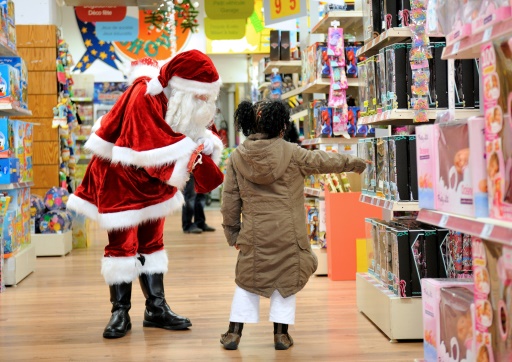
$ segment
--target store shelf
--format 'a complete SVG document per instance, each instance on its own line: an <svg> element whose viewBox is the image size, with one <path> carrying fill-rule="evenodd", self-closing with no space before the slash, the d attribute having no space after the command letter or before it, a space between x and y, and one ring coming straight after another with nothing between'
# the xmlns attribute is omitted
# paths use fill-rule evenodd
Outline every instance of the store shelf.
<svg viewBox="0 0 512 362"><path fill-rule="evenodd" d="M86 141L88 140L90 136L80 135L81 136L76 136L76 140L81 141Z"/></svg>
<svg viewBox="0 0 512 362"><path fill-rule="evenodd" d="M324 190L315 188L307 187L305 187L304 190L304 194L311 196L320 197L324 197Z"/></svg>
<svg viewBox="0 0 512 362"><path fill-rule="evenodd" d="M279 73L286 74L295 73L299 73L301 72L302 64L301 60L292 60L290 61L270 61L266 67L264 71L265 74L272 74L274 68L277 68Z"/></svg>
<svg viewBox="0 0 512 362"><path fill-rule="evenodd" d="M400 298L392 293L378 281L366 273L356 273L357 308L361 312L385 334L391 341L402 340L410 340L423 339L422 304L422 298Z"/></svg>
<svg viewBox="0 0 512 362"><path fill-rule="evenodd" d="M35 251L35 247L31 244L22 247L20 251L19 251L11 257L4 259L4 263L3 276L5 279L5 285L10 286L15 286L25 278L31 273L35 271L36 259Z"/></svg>
<svg viewBox="0 0 512 362"><path fill-rule="evenodd" d="M64 256L68 254L73 249L72 242L72 233L73 232L69 231L61 234L31 234L31 241L35 248L35 254L37 257L42 256Z"/></svg>
<svg viewBox="0 0 512 362"><path fill-rule="evenodd" d="M16 51L10 48L5 44L4 43L0 43L0 56L4 56L15 57L19 56Z"/></svg>
<svg viewBox="0 0 512 362"><path fill-rule="evenodd" d="M498 39L512 34L512 18L508 18L503 21L492 26L483 31L476 34L473 34L454 43L444 48L442 55L442 59L465 59L480 58L481 47L484 43Z"/></svg>
<svg viewBox="0 0 512 362"><path fill-rule="evenodd" d="M411 124L414 116L414 111L410 109L394 109L373 115L361 117L358 121L360 124L373 125L400 125ZM481 111L478 109L455 109L455 117L458 119L462 119L479 115ZM429 120L435 120L438 112L445 111L447 109L429 109L427 112L427 116Z"/></svg>
<svg viewBox="0 0 512 362"><path fill-rule="evenodd" d="M34 182L26 182L22 183L18 183L4 184L0 184L0 190L10 190L23 188L30 187L34 186Z"/></svg>
<svg viewBox="0 0 512 362"><path fill-rule="evenodd" d="M70 97L71 101L76 102L93 102L93 99L90 97Z"/></svg>
<svg viewBox="0 0 512 362"><path fill-rule="evenodd" d="M281 99L287 99L302 93L305 88L306 87L299 87L287 92L282 94Z"/></svg>
<svg viewBox="0 0 512 362"><path fill-rule="evenodd" d="M473 218L449 213L425 209L421 209L417 218L418 220L428 224L435 225L462 232L463 233L478 236L484 239L491 240L508 244L512 244L512 222L503 221L487 218Z"/></svg>
<svg viewBox="0 0 512 362"><path fill-rule="evenodd" d="M340 23L338 27L343 28L345 34L350 33L358 33L356 34L362 33L363 27L363 11L332 11L328 13L312 28L311 33L314 34L327 34L327 33L332 21L337 21Z"/></svg>
<svg viewBox="0 0 512 362"><path fill-rule="evenodd" d="M285 93L282 95L281 99L286 99L294 96L299 94L306 93L310 94L313 93L319 93L328 94L330 90L330 82L329 78L319 78L313 82ZM349 87L359 87L359 80L356 78L348 78L347 81Z"/></svg>
<svg viewBox="0 0 512 362"><path fill-rule="evenodd" d="M410 42L412 34L411 30L407 27L398 27L389 29L378 36L371 41L366 44L357 51L356 56L358 57L364 55L368 57L377 54L379 50L385 47L396 43L405 42Z"/></svg>
<svg viewBox="0 0 512 362"><path fill-rule="evenodd" d="M308 116L308 110L306 109L292 115L291 115L290 119L293 121L298 120L300 119Z"/></svg>
<svg viewBox="0 0 512 362"><path fill-rule="evenodd" d="M331 138L322 138L304 139L301 143L302 146L311 146L323 144L357 144L358 142L358 138L354 138L348 139L341 137L333 137Z"/></svg>
<svg viewBox="0 0 512 362"><path fill-rule="evenodd" d="M20 107L19 104L15 103L0 103L0 115L3 116L31 116L32 112L29 110ZM0 55L2 55L1 52Z"/></svg>
<svg viewBox="0 0 512 362"><path fill-rule="evenodd" d="M392 211L405 211L410 212L415 211L419 211L418 202L409 201L403 201L401 202L389 200L374 196L366 195L361 194L360 201L361 202L368 204Z"/></svg>

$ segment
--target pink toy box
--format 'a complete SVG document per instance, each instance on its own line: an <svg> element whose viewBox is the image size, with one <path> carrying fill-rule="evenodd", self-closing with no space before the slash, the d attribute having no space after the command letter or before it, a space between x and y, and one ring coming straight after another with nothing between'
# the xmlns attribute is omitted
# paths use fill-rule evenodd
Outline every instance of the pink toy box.
<svg viewBox="0 0 512 362"><path fill-rule="evenodd" d="M482 47L481 62L482 66L486 147L487 179L489 202L489 215L493 218L512 221L512 118L511 114L512 108L512 84L510 74L512 67L512 39L497 44L488 43Z"/></svg>
<svg viewBox="0 0 512 362"><path fill-rule="evenodd" d="M471 176L474 202L474 217L487 217L489 214L487 184L485 141L485 122L483 117L473 117L468 120L469 133L470 155Z"/></svg>
<svg viewBox="0 0 512 362"><path fill-rule="evenodd" d="M434 209L436 208L435 187L436 178L435 174L436 164L436 156L434 153L434 129L433 125L417 126L416 129L417 167L418 176L419 196L419 208Z"/></svg>
<svg viewBox="0 0 512 362"><path fill-rule="evenodd" d="M472 280L466 279L435 279L423 278L422 282L423 323L424 329L424 359L429 362L445 361L450 362L465 362L474 361L474 341L473 337L474 325L474 306L473 301L474 285Z"/></svg>
<svg viewBox="0 0 512 362"><path fill-rule="evenodd" d="M510 17L511 15L511 8L509 0L484 0L481 4L479 15L472 24L472 32L477 33L489 27Z"/></svg>
<svg viewBox="0 0 512 362"><path fill-rule="evenodd" d="M491 362L506 361L512 361L512 246L488 241L473 237L473 257L475 290L475 343L476 361L487 361Z"/></svg>

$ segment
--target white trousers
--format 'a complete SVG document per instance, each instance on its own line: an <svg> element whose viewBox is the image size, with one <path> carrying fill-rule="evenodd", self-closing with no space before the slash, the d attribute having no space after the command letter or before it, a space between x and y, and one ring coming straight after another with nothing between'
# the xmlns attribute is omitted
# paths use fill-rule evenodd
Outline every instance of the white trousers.
<svg viewBox="0 0 512 362"><path fill-rule="evenodd" d="M259 310L260 296L256 294L247 291L237 286L233 298L230 317L230 322L247 323L259 323ZM270 302L269 321L279 323L293 325L295 320L296 302L296 296L294 295L284 298L281 295L276 289L270 297Z"/></svg>

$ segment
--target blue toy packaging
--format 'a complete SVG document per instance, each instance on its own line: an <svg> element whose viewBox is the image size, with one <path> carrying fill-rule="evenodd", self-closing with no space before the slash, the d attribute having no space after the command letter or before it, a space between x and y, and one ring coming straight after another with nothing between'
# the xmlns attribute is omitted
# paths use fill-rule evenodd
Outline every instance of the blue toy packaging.
<svg viewBox="0 0 512 362"><path fill-rule="evenodd" d="M15 231L16 211L12 210L7 210L6 214L4 218L3 231L3 239L4 257L9 257L19 249L19 245L16 245L15 240Z"/></svg>
<svg viewBox="0 0 512 362"><path fill-rule="evenodd" d="M4 64L9 65L15 68L19 71L20 77L20 87L19 85L20 93L19 98L20 102L20 106L25 109L29 108L28 107L28 71L26 65L24 61L21 57L0 57L0 64Z"/></svg>
<svg viewBox="0 0 512 362"><path fill-rule="evenodd" d="M12 130L8 117L2 117L0 120L0 158L9 158L13 155L11 147L12 145L10 142L11 138Z"/></svg>
<svg viewBox="0 0 512 362"><path fill-rule="evenodd" d="M356 55L357 51L361 48L361 46L355 45L347 45L345 46L346 58L346 72L347 78L357 78L358 76L357 67L358 59Z"/></svg>
<svg viewBox="0 0 512 362"><path fill-rule="evenodd" d="M9 103L18 102L20 99L20 78L19 71L15 68L10 65L4 64L0 64L0 102L5 103Z"/></svg>

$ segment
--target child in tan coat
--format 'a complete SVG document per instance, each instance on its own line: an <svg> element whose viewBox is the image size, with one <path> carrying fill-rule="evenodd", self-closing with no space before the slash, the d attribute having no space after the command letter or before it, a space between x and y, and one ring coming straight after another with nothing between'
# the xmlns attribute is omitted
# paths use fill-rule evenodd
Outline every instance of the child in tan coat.
<svg viewBox="0 0 512 362"><path fill-rule="evenodd" d="M222 203L223 226L228 243L239 251L235 281L237 285L233 301L228 332L221 336L221 342L226 349L237 349L244 323L257 323L259 319L259 296L270 298L270 321L274 322L274 341L276 349L287 349L294 343L288 332L288 324L294 324L295 314L295 294L303 288L317 267L317 260L311 249L306 230L304 200L304 177L313 174L352 172L362 173L367 166L364 160L350 156L320 151L310 151L283 140L283 135L289 124L290 115L287 107L281 101L262 101L254 105L249 102L241 102L235 113L235 126L249 138L233 152L228 163L223 192Z"/></svg>

